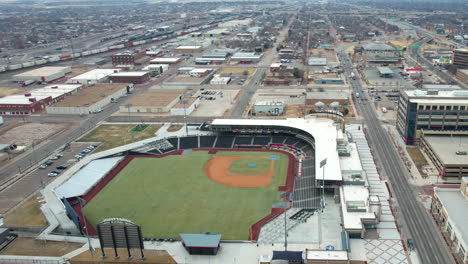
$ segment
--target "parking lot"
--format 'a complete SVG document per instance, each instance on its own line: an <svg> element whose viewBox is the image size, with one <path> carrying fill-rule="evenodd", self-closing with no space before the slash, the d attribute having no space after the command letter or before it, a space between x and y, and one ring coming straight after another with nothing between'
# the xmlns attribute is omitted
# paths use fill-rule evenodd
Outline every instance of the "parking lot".
<svg viewBox="0 0 468 264"><path fill-rule="evenodd" d="M219 117L223 116L226 111L230 109L233 105L233 103L239 92L239 89L216 89L218 90L210 89L204 89L196 92L194 96L201 96L201 102L197 109L190 116L204 116Z"/></svg>
<svg viewBox="0 0 468 264"><path fill-rule="evenodd" d="M389 78L381 77L377 69L378 68L373 67L371 68L367 68L363 70L364 75L364 79L365 79L368 85L389 86L399 86L404 87L407 85L409 85L405 79L398 73L402 70L398 68L391 68L391 69L394 73L393 77Z"/></svg>

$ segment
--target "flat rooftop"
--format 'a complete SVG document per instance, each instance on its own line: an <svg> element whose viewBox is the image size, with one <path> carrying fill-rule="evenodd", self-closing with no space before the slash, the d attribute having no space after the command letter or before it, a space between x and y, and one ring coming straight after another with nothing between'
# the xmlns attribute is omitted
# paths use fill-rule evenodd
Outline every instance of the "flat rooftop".
<svg viewBox="0 0 468 264"><path fill-rule="evenodd" d="M139 107L146 106L150 107L167 106L176 99L183 93L183 90L175 90L171 91L170 91L153 92L149 91L138 95L127 101L126 104L131 104L135 107Z"/></svg>
<svg viewBox="0 0 468 264"><path fill-rule="evenodd" d="M455 164L453 165L462 164L468 164L468 155L457 155L456 152L459 151L468 151L468 136L461 136L455 135L451 136L433 135L425 135L424 137L427 142L431 147L434 152L444 164Z"/></svg>
<svg viewBox="0 0 468 264"><path fill-rule="evenodd" d="M391 75L395 73L388 67L377 67L378 72L381 74Z"/></svg>
<svg viewBox="0 0 468 264"><path fill-rule="evenodd" d="M121 69L116 69L118 68L114 69L94 69L92 70L76 76L70 79L71 80L98 80L102 78L106 77L114 73L116 72L114 71L121 71Z"/></svg>
<svg viewBox="0 0 468 264"><path fill-rule="evenodd" d="M178 103L173 106L173 108L182 108L191 106L197 99L198 98L189 97L191 98L186 98L187 103L185 105L184 103L179 101Z"/></svg>
<svg viewBox="0 0 468 264"><path fill-rule="evenodd" d="M43 67L25 72L14 75L14 77L18 77L37 76L45 76L52 75L58 73L64 72L65 73L71 72L71 71L70 67L62 67L54 66L56 67L51 67L47 66L49 67Z"/></svg>
<svg viewBox="0 0 468 264"><path fill-rule="evenodd" d="M159 62L163 63L172 62L177 62L181 59L179 58L171 58L165 57L167 58L156 58L150 61L150 62L154 62L159 63Z"/></svg>
<svg viewBox="0 0 468 264"><path fill-rule="evenodd" d="M468 102L468 91L464 90L448 90L436 91L422 90L419 89L415 90L408 90L402 91L410 98L411 102L428 102L437 103L441 100L444 100L444 102L455 101L462 104L466 104L462 101ZM439 100L433 100L438 98Z"/></svg>
<svg viewBox="0 0 468 264"><path fill-rule="evenodd" d="M143 76L149 73L145 71L130 71L128 72L122 72L114 73L109 76L114 77L138 77Z"/></svg>
<svg viewBox="0 0 468 264"><path fill-rule="evenodd" d="M188 46L180 46L176 48L176 50L181 49L199 49L203 47L199 46L190 46L186 45Z"/></svg>
<svg viewBox="0 0 468 264"><path fill-rule="evenodd" d="M61 101L53 105L53 107L86 107L91 105L105 98L106 97L111 95L122 89L126 89L126 87L130 84L115 83L111 84L97 84L81 90L72 95L65 98Z"/></svg>
<svg viewBox="0 0 468 264"><path fill-rule="evenodd" d="M459 232L456 232L462 234L462 239L466 244L468 241L468 217L465 215L468 210L468 199L464 197L460 190L461 189L443 188L435 187L434 190L435 194L436 194L446 210L449 216L449 218L453 228Z"/></svg>
<svg viewBox="0 0 468 264"><path fill-rule="evenodd" d="M310 99L310 100L314 99L323 100L347 100L348 98L348 93L346 92L307 92L306 95L306 99Z"/></svg>

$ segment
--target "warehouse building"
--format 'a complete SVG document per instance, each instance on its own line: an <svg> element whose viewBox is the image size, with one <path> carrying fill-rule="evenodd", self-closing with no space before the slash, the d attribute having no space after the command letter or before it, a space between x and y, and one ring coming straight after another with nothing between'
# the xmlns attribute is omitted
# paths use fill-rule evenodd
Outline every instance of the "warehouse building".
<svg viewBox="0 0 468 264"><path fill-rule="evenodd" d="M146 55L146 51L126 51L112 55L112 62L113 66L122 65L141 65L143 61L142 60Z"/></svg>
<svg viewBox="0 0 468 264"><path fill-rule="evenodd" d="M314 57L309 57L308 61L308 65L311 66L326 66L327 64L327 60L326 58Z"/></svg>
<svg viewBox="0 0 468 264"><path fill-rule="evenodd" d="M167 71L169 69L169 65L167 64L152 64L143 68L143 71L147 71L151 73L149 74L160 74Z"/></svg>
<svg viewBox="0 0 468 264"><path fill-rule="evenodd" d="M82 84L86 86L88 86L99 83L103 83L108 82L109 78L109 75L121 71L121 69L112 68L110 69L94 69L69 79L66 83Z"/></svg>
<svg viewBox="0 0 468 264"><path fill-rule="evenodd" d="M113 83L115 84L96 84L90 87L80 90L72 95L65 98L61 101L51 106L46 106L47 113L52 114L65 114L84 115L99 111L105 107L106 105L128 93L133 88L132 84Z"/></svg>
<svg viewBox="0 0 468 264"><path fill-rule="evenodd" d="M218 64L223 64L226 60L226 58L196 58L195 60L195 64L197 65L201 65Z"/></svg>
<svg viewBox="0 0 468 264"><path fill-rule="evenodd" d="M126 83L141 84L147 82L150 78L149 72L145 71L134 71L132 72L120 72L109 75L109 79L111 83Z"/></svg>
<svg viewBox="0 0 468 264"><path fill-rule="evenodd" d="M362 53L366 55L371 55L390 56L395 56L396 54L396 48L390 45L383 43L379 41L374 41L376 42L369 43L362 46Z"/></svg>
<svg viewBox="0 0 468 264"><path fill-rule="evenodd" d="M171 57L159 57L161 58L156 58L150 61L150 64L167 64L171 65L179 63L181 60L181 58Z"/></svg>
<svg viewBox="0 0 468 264"><path fill-rule="evenodd" d="M468 141L468 136L452 134L448 135L431 135L430 130L426 135L423 131L420 141L420 147L427 155L438 170L439 171L439 175L447 179L455 180L459 180L463 177L468 177L468 157L467 153Z"/></svg>
<svg viewBox="0 0 468 264"><path fill-rule="evenodd" d="M199 52L203 50L202 46L180 46L176 48L175 47L174 52L183 53L194 53Z"/></svg>
<svg viewBox="0 0 468 264"><path fill-rule="evenodd" d="M260 61L262 57L262 54L256 54L252 52L237 52L231 57L231 61L237 61L240 63L256 63Z"/></svg>
<svg viewBox="0 0 468 264"><path fill-rule="evenodd" d="M227 85L231 80L231 78L229 77L223 77L219 74L215 74L210 82L210 84L215 85Z"/></svg>
<svg viewBox="0 0 468 264"><path fill-rule="evenodd" d="M178 115L180 116L185 115L189 115L199 106L200 102L200 98L195 98L189 97L191 98L183 98L175 105L174 105L170 111L171 115Z"/></svg>
<svg viewBox="0 0 468 264"><path fill-rule="evenodd" d="M313 105L317 103L317 102L321 102L328 105L334 102L338 102L341 105L348 105L348 93L346 92L307 92L306 95L306 105Z"/></svg>
<svg viewBox="0 0 468 264"><path fill-rule="evenodd" d="M433 134L446 134L451 133L464 134L468 134L468 92L463 90L446 91L404 90L400 92L400 97L399 101L396 127L403 139L408 144L414 144L419 141L422 131L427 134L429 130Z"/></svg>
<svg viewBox="0 0 468 264"><path fill-rule="evenodd" d="M39 82L50 82L64 77L65 75L66 74L71 72L71 68L69 67L43 67L14 75L13 78L14 81L20 81L25 82L23 81L33 80Z"/></svg>
<svg viewBox="0 0 468 264"><path fill-rule="evenodd" d="M166 113L170 112L171 108L177 104L180 100L181 95L184 93L184 89L160 89L156 90L150 90L147 92L137 95L131 99L127 101L125 105L120 105L120 112L139 113Z"/></svg>
<svg viewBox="0 0 468 264"><path fill-rule="evenodd" d="M31 91L24 94L12 95L0 98L0 115L10 116L11 115L19 115L23 116L32 114L45 108L45 106L59 101L68 96L74 93L78 90L82 88L82 85L76 85L60 84L58 85L52 85L41 88L35 89Z"/></svg>
<svg viewBox="0 0 468 264"><path fill-rule="evenodd" d="M457 66L457 68L462 69L467 69L468 67L468 49L455 49L453 52L453 57L452 61L453 65Z"/></svg>
<svg viewBox="0 0 468 264"><path fill-rule="evenodd" d="M260 115L277 116L282 115L284 112L285 105L283 101L258 101L260 102L255 102L254 107L254 111L256 115Z"/></svg>
<svg viewBox="0 0 468 264"><path fill-rule="evenodd" d="M431 213L437 225L441 229L445 241L448 245L457 263L468 263L468 257L467 251L468 247L468 227L466 213L468 210L468 177L463 177L461 181L460 188L435 187L431 205Z"/></svg>

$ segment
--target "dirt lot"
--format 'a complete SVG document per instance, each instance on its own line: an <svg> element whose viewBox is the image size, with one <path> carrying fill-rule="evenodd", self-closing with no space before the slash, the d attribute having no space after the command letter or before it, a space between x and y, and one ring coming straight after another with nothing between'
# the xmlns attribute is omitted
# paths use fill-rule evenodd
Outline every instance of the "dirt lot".
<svg viewBox="0 0 468 264"><path fill-rule="evenodd" d="M19 93L24 91L24 89L20 88L2 88L4 87L0 88L0 97L2 97L10 95Z"/></svg>
<svg viewBox="0 0 468 264"><path fill-rule="evenodd" d="M199 116L222 117L233 105L238 95L240 90L235 89L222 89L220 90L208 89L204 91L215 91L217 94L210 95L206 95L206 97L210 97L217 98L213 100L202 99L200 105L195 111L190 114L192 116ZM202 95L200 90L194 96ZM220 92L222 92L222 98Z"/></svg>
<svg viewBox="0 0 468 264"><path fill-rule="evenodd" d="M283 113L282 117L304 117L305 113L305 106L302 104L289 104L287 106L286 104L284 115Z"/></svg>
<svg viewBox="0 0 468 264"><path fill-rule="evenodd" d="M47 241L47 242L34 239L35 238L30 238L18 237L4 249L0 251L0 255L12 255L35 256L62 256L66 254L83 246L83 244L79 243Z"/></svg>
<svg viewBox="0 0 468 264"><path fill-rule="evenodd" d="M5 216L4 221L4 225L10 227L43 227L47 226L47 222L45 217L40 209L40 205L38 201L38 197L35 196L25 202L15 210Z"/></svg>
<svg viewBox="0 0 468 264"><path fill-rule="evenodd" d="M405 39L391 39L393 40L388 40L388 43L396 47L400 47L401 48L409 46L412 42L412 40L409 40L409 41Z"/></svg>
<svg viewBox="0 0 468 264"><path fill-rule="evenodd" d="M5 144L9 144L14 143L20 146L31 146L32 142L36 142L36 144L50 138L55 135L61 132L70 127L70 124L46 123L19 123L0 129L0 143Z"/></svg>
<svg viewBox="0 0 468 264"><path fill-rule="evenodd" d="M127 144L132 143L132 135L133 133L134 142L155 136L156 131L162 126L160 125L151 125L141 132L135 132L131 133L130 130L136 125L102 125L97 128L79 140L79 142L103 142L103 144L99 146L95 152L97 152L113 148Z"/></svg>
<svg viewBox="0 0 468 264"><path fill-rule="evenodd" d="M428 163L424 156L419 149L420 148L410 147L405 148L412 159L416 166L416 167L420 168L423 166L429 165L428 164Z"/></svg>
<svg viewBox="0 0 468 264"><path fill-rule="evenodd" d="M219 71L219 74L243 74L246 70L248 73L247 77L248 76L251 76L255 71L255 69L253 68L224 68Z"/></svg>

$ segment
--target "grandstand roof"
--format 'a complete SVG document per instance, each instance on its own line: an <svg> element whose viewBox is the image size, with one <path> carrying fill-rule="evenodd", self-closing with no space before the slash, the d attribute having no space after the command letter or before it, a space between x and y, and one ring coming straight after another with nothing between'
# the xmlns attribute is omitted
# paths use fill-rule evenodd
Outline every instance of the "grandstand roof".
<svg viewBox="0 0 468 264"><path fill-rule="evenodd" d="M90 190L97 183L114 167L124 158L122 157L114 157L110 158L106 158L102 159L94 160L89 163L66 181L61 185L54 190L58 198L67 198L80 196L84 194Z"/></svg>
<svg viewBox="0 0 468 264"><path fill-rule="evenodd" d="M289 127L299 129L311 135L315 140L315 161L317 178L322 179L323 176L325 180L332 181L341 181L342 177L340 167L339 158L337 150L337 138L343 136L333 123L334 120L318 118L310 118L306 119L302 118L290 118L286 119L277 120L257 119L216 119L212 121L211 125L226 125L263 126L278 126ZM325 174L324 177L322 169L320 167L320 162L325 159L327 159Z"/></svg>

